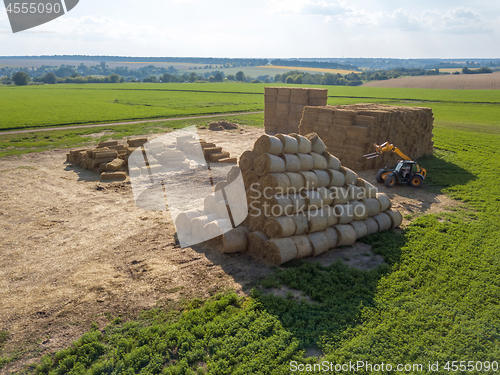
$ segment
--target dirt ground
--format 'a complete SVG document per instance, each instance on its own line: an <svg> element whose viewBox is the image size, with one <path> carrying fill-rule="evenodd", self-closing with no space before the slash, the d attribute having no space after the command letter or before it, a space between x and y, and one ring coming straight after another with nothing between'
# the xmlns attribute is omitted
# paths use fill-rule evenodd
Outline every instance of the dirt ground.
<svg viewBox="0 0 500 375"><path fill-rule="evenodd" d="M428 76L400 77L399 78L379 81L372 81L364 84L363 86L370 87L412 88L443 89L496 89L500 89L500 72L493 72L495 73L479 74L442 75Z"/></svg>
<svg viewBox="0 0 500 375"><path fill-rule="evenodd" d="M22 358L0 371L10 373L46 354L63 348L76 339L96 321L102 328L115 316L134 317L139 311L157 306L172 306L183 300L195 297L204 298L230 288L245 295L258 279L271 272L270 266L245 254L223 255L214 243L182 249L175 244L173 223L167 213L155 211L144 211L135 206L130 186L126 183L100 183L98 175L65 163L66 149L46 152L0 159L0 329L11 333L3 352L4 357L23 348ZM390 190L378 185L406 215L441 211L456 203L443 195L436 195L425 188L418 190L403 185ZM263 131L249 126L237 130L213 132L205 129L199 131L200 137L221 146L235 156L250 148ZM369 269L383 262L382 257L373 255L369 246L358 244L352 248L330 251L313 260L329 264L339 259L354 267ZM374 182L375 171L367 171L359 175Z"/></svg>

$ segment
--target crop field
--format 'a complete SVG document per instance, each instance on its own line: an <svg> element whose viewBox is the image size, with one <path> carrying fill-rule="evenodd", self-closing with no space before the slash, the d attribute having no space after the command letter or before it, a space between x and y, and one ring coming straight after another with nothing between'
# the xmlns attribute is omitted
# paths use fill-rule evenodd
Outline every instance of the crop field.
<svg viewBox="0 0 500 375"><path fill-rule="evenodd" d="M0 130L24 129L65 125L114 122L138 119L166 118L239 112L262 111L264 107L263 95L265 84L225 83L170 83L166 84L107 84L67 85L15 87L0 86L0 100L8 111L0 111ZM437 123L500 123L500 94L495 90L435 90L425 89L323 86L308 86L328 89L329 96L328 105L351 104L361 102L372 102L395 105L424 106L433 108Z"/></svg>
<svg viewBox="0 0 500 375"><path fill-rule="evenodd" d="M210 298L189 300L179 309L156 308L145 311L136 319L124 323L119 316L110 316L105 327L92 326L86 334L66 348L50 354L24 368L23 373L51 374L56 373L95 374L114 373L124 369L143 374L248 374L252 373L281 374L290 373L290 362L314 365L324 360L336 364L364 361L374 364L421 364L425 370L429 362L439 362L440 373L447 373L445 366L453 361L481 361L484 369L499 358L500 316L500 259L497 252L500 247L499 197L496 177L500 168L500 127L493 111L486 117L482 108L496 108L498 101L487 92L476 92L466 96L443 92L440 103L428 103L435 106L435 155L419 161L428 170L427 189L457 200L458 204L443 212L415 216L403 231L378 233L364 239L387 263L371 270L353 269L341 262L329 265L296 261L255 282L251 297L240 297L229 291ZM369 92L381 99L405 98L412 92L415 99L424 100L426 91L410 90L365 90L362 96ZM279 297L267 291L285 287L294 292ZM6 365L13 359L6 353L0 359ZM7 342L9 334L5 331L3 341ZM340 90L334 94L347 93L351 90ZM430 102L436 97L428 91Z"/></svg>
<svg viewBox="0 0 500 375"><path fill-rule="evenodd" d="M364 84L365 87L408 88L437 89L472 90L496 90L500 89L500 72L493 72L495 73L481 74L440 75L430 76L398 77L400 78L378 81L372 81Z"/></svg>

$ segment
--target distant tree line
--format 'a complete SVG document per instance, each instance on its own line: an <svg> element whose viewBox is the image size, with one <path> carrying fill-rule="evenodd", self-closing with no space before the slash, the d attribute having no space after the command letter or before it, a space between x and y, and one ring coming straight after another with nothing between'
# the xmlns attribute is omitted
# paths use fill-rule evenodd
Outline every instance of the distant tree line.
<svg viewBox="0 0 500 375"><path fill-rule="evenodd" d="M356 66L350 65L341 64L333 62L319 61L314 61L292 60L287 60L277 59L271 61L271 64L275 66L305 67L317 68L330 69L335 69L354 70L358 71L359 70Z"/></svg>
<svg viewBox="0 0 500 375"><path fill-rule="evenodd" d="M494 72L489 68L487 67L483 67L478 69L469 69L468 67L464 67L462 70L462 73L465 74L479 74L486 73L490 73Z"/></svg>

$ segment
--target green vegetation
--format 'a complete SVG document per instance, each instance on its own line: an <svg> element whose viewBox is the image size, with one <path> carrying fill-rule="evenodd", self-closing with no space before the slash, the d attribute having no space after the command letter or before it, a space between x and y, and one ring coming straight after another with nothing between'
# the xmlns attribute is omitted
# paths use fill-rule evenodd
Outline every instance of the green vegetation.
<svg viewBox="0 0 500 375"><path fill-rule="evenodd" d="M222 120L254 126L262 126L263 120L263 114L246 114L239 116L229 116L190 120L178 120L110 126L102 126L83 129L43 131L41 132L32 132L16 134L4 134L0 133L0 158L5 156L44 151L60 148L73 148L94 145L99 141L111 139L118 139L129 136L160 133L193 125L203 126L213 121L218 121Z"/></svg>
<svg viewBox="0 0 500 375"><path fill-rule="evenodd" d="M138 119L165 118L236 112L262 111L264 107L263 95L265 84L249 84L235 82L225 83L114 84L55 85L20 87L0 87L0 99L9 110L0 112L0 128L4 130L43 127L58 125L101 123ZM373 102L398 105L429 106L433 108L437 122L497 123L500 116L500 98L496 90L455 90L399 89L331 86L329 90L329 104L349 104L363 102ZM298 86L295 84L281 84L285 86Z"/></svg>
<svg viewBox="0 0 500 375"><path fill-rule="evenodd" d="M232 292L215 298L203 304L201 300L193 300L179 318L160 311L150 311L137 321L124 324L111 324L101 332L95 329L84 335L70 347L59 352L52 356L45 356L36 370L36 374L120 374L202 374L206 373L227 374L282 374L286 372L288 361L300 359L297 340L285 330L277 319L264 311L258 303L240 298Z"/></svg>

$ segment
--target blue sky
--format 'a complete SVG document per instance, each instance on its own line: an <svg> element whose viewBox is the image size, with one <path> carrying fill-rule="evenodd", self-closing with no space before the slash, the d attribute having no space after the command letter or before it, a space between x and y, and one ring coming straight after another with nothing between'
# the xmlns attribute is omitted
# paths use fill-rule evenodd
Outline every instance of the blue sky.
<svg viewBox="0 0 500 375"><path fill-rule="evenodd" d="M0 8L0 55L37 55L70 54L144 56L192 56L281 58L292 57L337 57L446 58L500 58L500 2L480 0L474 2L458 0L429 1L386 0L373 1L293 0L245 1L207 0L80 0L79 5L66 15L29 31L12 34L5 10Z"/></svg>

